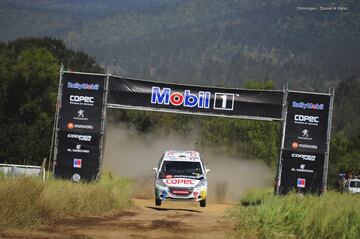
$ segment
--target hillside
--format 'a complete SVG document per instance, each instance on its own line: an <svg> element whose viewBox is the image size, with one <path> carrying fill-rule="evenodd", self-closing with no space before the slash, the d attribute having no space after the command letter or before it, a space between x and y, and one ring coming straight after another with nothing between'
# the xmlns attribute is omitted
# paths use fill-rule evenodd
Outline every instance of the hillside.
<svg viewBox="0 0 360 239"><path fill-rule="evenodd" d="M274 1L246 0L209 0L187 1L183 0L119 1L78 1L74 3L69 1L43 0L30 5L19 1L6 1L1 2L1 21L0 39L7 40L22 36L39 36L48 35L63 38L67 45L78 50L83 50L94 56L103 65L111 65L112 71L124 76L171 82L180 82L211 85L222 85L240 88L246 80L274 80L279 88L285 82L289 82L291 89L327 91L328 86L343 79L358 75L360 71L360 4L356 1L309 1L281 0ZM320 6L330 6L343 7L342 10L320 11ZM306 11L298 10L299 6L317 7L318 11Z"/></svg>

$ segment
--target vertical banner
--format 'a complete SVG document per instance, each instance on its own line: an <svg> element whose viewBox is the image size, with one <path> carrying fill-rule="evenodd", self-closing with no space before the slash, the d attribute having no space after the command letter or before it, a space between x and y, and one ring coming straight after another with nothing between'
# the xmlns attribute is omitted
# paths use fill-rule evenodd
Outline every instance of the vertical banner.
<svg viewBox="0 0 360 239"><path fill-rule="evenodd" d="M58 114L57 133L57 148L55 158L55 166L54 173L56 177L77 181L82 180L88 181L96 178L99 172L101 151L101 138L103 134L102 118L104 106L104 99L106 75L100 74L87 74L79 73L65 72L62 74L61 89L61 100Z"/></svg>
<svg viewBox="0 0 360 239"><path fill-rule="evenodd" d="M284 142L281 154L281 169L280 188L279 192L284 194L291 190L295 190L301 192L306 192L319 193L324 189L325 156L328 150L328 143L329 119L331 95L325 94L316 94L297 92L288 92L287 101L287 112Z"/></svg>

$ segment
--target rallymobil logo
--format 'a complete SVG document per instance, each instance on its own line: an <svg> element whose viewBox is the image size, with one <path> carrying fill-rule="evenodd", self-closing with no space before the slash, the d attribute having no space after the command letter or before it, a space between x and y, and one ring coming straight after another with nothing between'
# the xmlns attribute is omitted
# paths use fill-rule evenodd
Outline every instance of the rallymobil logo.
<svg viewBox="0 0 360 239"><path fill-rule="evenodd" d="M74 82L76 83L68 82L67 85L67 87L71 89L88 90L97 90L95 91L99 90L99 84L92 84L84 83L80 83Z"/></svg>
<svg viewBox="0 0 360 239"><path fill-rule="evenodd" d="M87 141L87 142L91 141L92 137L91 135L83 135L73 134L69 134L68 133L67 138L76 139L78 139L80 141Z"/></svg>
<svg viewBox="0 0 360 239"><path fill-rule="evenodd" d="M307 109L320 110L324 110L324 104L310 103L299 102L293 101L292 103L292 107L295 108Z"/></svg>
<svg viewBox="0 0 360 239"><path fill-rule="evenodd" d="M315 161L316 157L315 155L311 155L301 154L292 153L291 156L291 157L296 158L300 158L307 161Z"/></svg>
<svg viewBox="0 0 360 239"><path fill-rule="evenodd" d="M154 104L166 105L181 106L193 108L202 108L206 109L210 108L210 100L211 92L199 91L197 95L191 93L190 90L185 90L184 93L176 92L172 92L170 88L163 88L161 91L160 87L152 87L151 99L151 103Z"/></svg>

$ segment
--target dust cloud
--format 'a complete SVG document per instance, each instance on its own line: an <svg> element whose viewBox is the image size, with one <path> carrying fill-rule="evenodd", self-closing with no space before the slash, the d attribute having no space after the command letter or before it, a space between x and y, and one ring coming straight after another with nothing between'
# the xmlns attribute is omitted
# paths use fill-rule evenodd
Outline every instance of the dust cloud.
<svg viewBox="0 0 360 239"><path fill-rule="evenodd" d="M166 150L196 150L196 132L192 135L182 136L172 132L161 131L148 134L138 134L135 130L129 129L122 125L118 125L110 124L107 129L103 168L115 175L136 179L132 197L139 198L152 198L154 193L153 185L155 172L151 168L156 167L161 157ZM208 169L211 169L208 175L209 188L208 197L209 202L225 202L232 203L237 202L245 191L251 188L269 187L273 185L274 175L267 166L256 160L249 160L237 158L232 158L212 153L211 150L201 150L202 155Z"/></svg>

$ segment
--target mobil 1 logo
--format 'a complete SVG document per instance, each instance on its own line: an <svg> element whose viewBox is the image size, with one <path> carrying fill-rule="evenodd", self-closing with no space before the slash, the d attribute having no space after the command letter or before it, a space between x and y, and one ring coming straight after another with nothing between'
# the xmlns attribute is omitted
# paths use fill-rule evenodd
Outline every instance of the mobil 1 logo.
<svg viewBox="0 0 360 239"><path fill-rule="evenodd" d="M228 110L232 111L234 107L234 101L235 95L230 93L222 93L216 92L214 95L214 104L213 108L217 110Z"/></svg>

